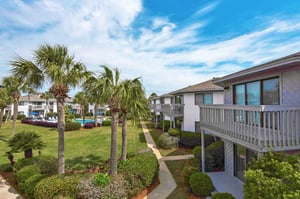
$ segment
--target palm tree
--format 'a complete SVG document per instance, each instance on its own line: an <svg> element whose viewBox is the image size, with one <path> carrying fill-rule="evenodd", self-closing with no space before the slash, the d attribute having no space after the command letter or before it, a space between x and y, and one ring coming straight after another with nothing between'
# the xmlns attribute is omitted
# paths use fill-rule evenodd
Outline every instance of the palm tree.
<svg viewBox="0 0 300 199"><path fill-rule="evenodd" d="M46 100L46 107L45 114L43 115L47 116L47 114L49 111L49 99L53 98L52 97L52 94L48 91L45 92L40 95L41 98Z"/></svg>
<svg viewBox="0 0 300 199"><path fill-rule="evenodd" d="M89 72L87 72L85 66L81 63L75 61L73 56L69 55L67 47L60 45L56 45L52 46L48 44L44 44L34 51L34 61L29 61L19 56L16 57L14 61L11 61L12 69L13 74L17 77L23 79L26 83L34 88L38 88L42 87L45 82L50 82L51 85L50 92L56 99L57 103L58 121L58 127L57 127L59 136L58 137L58 174L65 174L64 143L65 115L64 108L65 100L68 96L69 88L74 87L80 84L81 80L88 76Z"/></svg>
<svg viewBox="0 0 300 199"><path fill-rule="evenodd" d="M136 78L132 80L124 80L121 84L121 94L120 96L121 100L120 100L122 115L122 145L121 160L126 160L127 148L127 116L129 112L133 117L133 120L135 116L136 117L143 116L147 114L147 109L145 105L145 101L147 101L145 94L140 78Z"/></svg>
<svg viewBox="0 0 300 199"><path fill-rule="evenodd" d="M15 134L16 124L18 112L19 99L21 95L20 92L29 90L26 84L24 84L23 79L12 75L4 78L2 83L3 87L7 88L9 93L13 100L13 115L12 132L12 136Z"/></svg>
<svg viewBox="0 0 300 199"><path fill-rule="evenodd" d="M80 92L78 92L74 97L74 102L78 104L80 104L81 108L81 113L83 120L83 125L85 122L85 117L86 111L85 107L88 105L89 101L89 99L86 93L82 91Z"/></svg>
<svg viewBox="0 0 300 199"><path fill-rule="evenodd" d="M9 94L8 89L4 87L0 88L0 97L1 95L0 102L0 129L2 126L3 117L4 113L4 110L7 106L8 105L12 103L12 99L10 95Z"/></svg>

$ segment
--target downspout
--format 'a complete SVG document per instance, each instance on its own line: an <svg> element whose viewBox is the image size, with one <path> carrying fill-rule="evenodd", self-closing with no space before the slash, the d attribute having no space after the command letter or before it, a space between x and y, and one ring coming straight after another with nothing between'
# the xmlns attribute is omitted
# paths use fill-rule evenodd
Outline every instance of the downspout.
<svg viewBox="0 0 300 199"><path fill-rule="evenodd" d="M205 146L204 135L204 131L201 131L201 171L204 172L205 172Z"/></svg>

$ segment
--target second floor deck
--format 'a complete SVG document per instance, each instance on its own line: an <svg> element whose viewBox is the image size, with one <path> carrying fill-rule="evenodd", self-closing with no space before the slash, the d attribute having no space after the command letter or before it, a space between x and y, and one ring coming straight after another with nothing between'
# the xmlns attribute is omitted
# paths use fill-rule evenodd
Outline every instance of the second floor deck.
<svg viewBox="0 0 300 199"><path fill-rule="evenodd" d="M217 105L206 106L200 106L200 131L202 130L217 136L258 151L263 152L271 150L277 151L288 150L293 150L300 149L300 106L270 106L266 105L256 106Z"/></svg>

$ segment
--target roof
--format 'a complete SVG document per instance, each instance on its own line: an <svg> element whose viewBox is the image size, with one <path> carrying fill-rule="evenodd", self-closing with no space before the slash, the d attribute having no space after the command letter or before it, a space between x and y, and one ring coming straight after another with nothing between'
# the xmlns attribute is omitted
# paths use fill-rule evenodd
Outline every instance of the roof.
<svg viewBox="0 0 300 199"><path fill-rule="evenodd" d="M266 63L249 68L235 73L230 74L220 78L214 80L213 82L217 84L220 84L225 82L231 80L257 74L263 72L269 71L273 71L290 67L300 66L300 52L297 52L297 53L286 56Z"/></svg>
<svg viewBox="0 0 300 199"><path fill-rule="evenodd" d="M199 92L216 91L222 91L224 90L223 87L221 87L213 83L213 80L218 78L216 78L203 82L193 85L177 90L170 93L171 94L189 93Z"/></svg>
<svg viewBox="0 0 300 199"><path fill-rule="evenodd" d="M45 99L40 97L40 94L31 94L29 95L21 96L19 100L20 101L30 101L39 102L43 102L47 100ZM57 101L53 98L50 98L49 101Z"/></svg>

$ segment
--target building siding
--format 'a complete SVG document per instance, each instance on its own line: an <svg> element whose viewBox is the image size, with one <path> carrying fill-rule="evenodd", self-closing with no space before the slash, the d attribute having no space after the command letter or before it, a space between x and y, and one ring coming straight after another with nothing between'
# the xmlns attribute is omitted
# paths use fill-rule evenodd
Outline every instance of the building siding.
<svg viewBox="0 0 300 199"><path fill-rule="evenodd" d="M195 97L194 93L187 93L183 95L184 107L184 119L183 123L182 130L186 131L190 131L194 132L195 130L195 121L199 121L200 112L199 107L198 105L195 105Z"/></svg>
<svg viewBox="0 0 300 199"><path fill-rule="evenodd" d="M234 174L234 159L233 161L234 156L233 147L233 143L227 140L224 140L224 151L225 171L226 172L231 175L233 176Z"/></svg>
<svg viewBox="0 0 300 199"><path fill-rule="evenodd" d="M282 87L281 98L282 102L280 103L283 105L300 105L300 70L296 70L294 71L284 72L282 75L282 79L281 84L282 82L281 89Z"/></svg>

